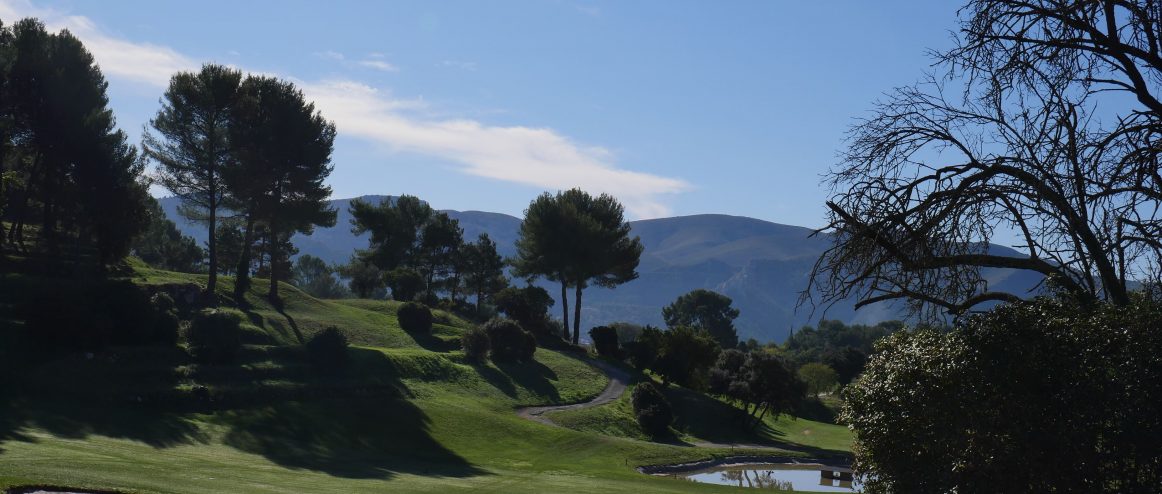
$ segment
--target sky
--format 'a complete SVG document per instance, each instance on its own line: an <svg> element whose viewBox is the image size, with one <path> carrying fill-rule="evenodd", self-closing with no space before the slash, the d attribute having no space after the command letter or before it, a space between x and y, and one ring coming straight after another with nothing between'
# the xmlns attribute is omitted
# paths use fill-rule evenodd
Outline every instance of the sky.
<svg viewBox="0 0 1162 494"><path fill-rule="evenodd" d="M959 2L941 1L603 1L574 0L398 2L344 1L243 1L153 2L0 0L0 19L7 25L22 17L39 17L51 30L70 29L94 55L108 81L110 102L119 124L135 144L155 113L171 74L213 62L293 81L338 130L328 182L336 199L369 194L415 194L440 209L495 211L518 216L539 193L579 187L593 193L611 193L625 205L629 220L720 212L810 228L822 226L828 193L820 178L836 162L846 130L886 91L918 81L931 67L930 51L950 47Z"/></svg>

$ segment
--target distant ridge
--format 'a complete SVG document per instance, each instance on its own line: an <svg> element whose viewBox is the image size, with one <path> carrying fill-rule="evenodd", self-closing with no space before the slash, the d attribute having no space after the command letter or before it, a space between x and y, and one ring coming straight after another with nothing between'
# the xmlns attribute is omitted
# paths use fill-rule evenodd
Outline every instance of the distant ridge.
<svg viewBox="0 0 1162 494"><path fill-rule="evenodd" d="M811 268L831 240L825 235L810 237L812 229L775 223L748 217L717 214L700 214L631 222L632 234L640 237L645 248L639 269L640 278L615 289L588 288L583 306L583 325L587 327L618 321L662 325L661 308L682 294L697 288L712 289L731 297L741 313L736 323L742 338L782 342L793 328L813 323L823 316L851 323L872 323L901 317L901 313L888 304L877 304L855 311L850 300L812 314L810 308L795 309L800 291L805 288ZM331 200L339 215L335 227L317 229L311 236L297 235L292 239L302 254L311 254L332 263L345 263L356 249L367 248L366 236L352 235L348 207L352 199ZM449 210L445 211L459 222L469 240L486 231L497 243L501 256L513 256L521 219L501 213ZM1009 270L985 270L992 288L1024 293L1037 285L1041 276L1025 271ZM204 227L187 222L176 214L177 198L158 199L169 218L173 218L183 232L204 243L207 237ZM357 199L377 203L392 196L363 196ZM995 252L1017 254L1015 250L993 245ZM546 285L552 295L560 291Z"/></svg>

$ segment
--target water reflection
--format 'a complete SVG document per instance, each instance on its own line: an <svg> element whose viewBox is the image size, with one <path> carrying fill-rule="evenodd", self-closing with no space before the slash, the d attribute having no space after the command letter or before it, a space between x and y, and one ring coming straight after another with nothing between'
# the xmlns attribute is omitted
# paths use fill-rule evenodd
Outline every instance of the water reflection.
<svg viewBox="0 0 1162 494"><path fill-rule="evenodd" d="M824 492L859 492L859 484L852 482L850 469L824 466L817 464L748 464L716 467L708 469L674 475L699 482L759 489L773 489Z"/></svg>

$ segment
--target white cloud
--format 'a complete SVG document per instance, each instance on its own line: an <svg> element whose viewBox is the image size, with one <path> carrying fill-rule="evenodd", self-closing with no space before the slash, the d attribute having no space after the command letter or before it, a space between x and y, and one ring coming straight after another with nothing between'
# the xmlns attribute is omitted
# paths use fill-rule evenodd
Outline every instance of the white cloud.
<svg viewBox="0 0 1162 494"><path fill-rule="evenodd" d="M363 60L358 62L359 65L383 71L392 72L397 72L398 68L390 63L380 60Z"/></svg>
<svg viewBox="0 0 1162 494"><path fill-rule="evenodd" d="M612 152L600 147L583 146L551 129L520 126L496 126L469 119L442 119L417 115L415 111L427 107L423 101L392 98L388 93L358 82L338 80L313 83L299 81L300 86L327 118L335 121L340 133L386 145L392 150L428 155L459 164L461 171L468 174L550 190L578 187L594 193L608 192L623 202L632 217L645 218L664 216L671 212L664 200L665 196L690 190L691 186L683 180L617 168ZM107 77L165 87L173 73L182 70L196 70L199 63L165 46L127 41L107 34L85 17L65 15L34 7L26 0L0 0L0 19L15 19L32 16L41 18L52 31L66 27L86 44ZM372 56L358 64L382 70L397 70L393 65ZM322 56L342 60L344 56L336 52L323 52Z"/></svg>
<svg viewBox="0 0 1162 494"><path fill-rule="evenodd" d="M465 70L472 71L476 70L477 66L475 62L464 61L450 60L444 60L437 65L444 67L457 68Z"/></svg>
<svg viewBox="0 0 1162 494"><path fill-rule="evenodd" d="M341 53L329 50L322 52L318 53L317 55L322 57L334 60L344 60L345 56Z"/></svg>
<svg viewBox="0 0 1162 494"><path fill-rule="evenodd" d="M603 148L582 146L550 129L519 126L492 126L468 119L428 120L411 115L401 103L375 88L354 81L329 81L305 85L304 90L326 117L335 120L340 133L386 144L396 150L435 156L461 164L464 173L552 190L580 187L591 192L608 192L621 200L632 215L641 218L664 216L670 212L660 196L690 190L690 185L681 180L622 169L614 166L612 154Z"/></svg>

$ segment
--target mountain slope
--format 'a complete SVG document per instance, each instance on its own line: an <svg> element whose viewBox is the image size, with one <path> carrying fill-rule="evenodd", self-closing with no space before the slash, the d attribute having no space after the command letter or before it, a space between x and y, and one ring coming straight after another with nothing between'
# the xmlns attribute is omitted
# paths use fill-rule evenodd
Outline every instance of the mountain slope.
<svg viewBox="0 0 1162 494"><path fill-rule="evenodd" d="M900 311L889 304L877 304L855 311L853 301L845 301L813 312L810 307L797 308L799 294L806 286L810 269L831 240L825 235L811 236L811 229L737 216L706 214L631 222L632 234L640 237L645 248L639 268L640 278L614 289L590 288L584 293L583 322L585 328L617 321L662 325L661 308L682 294L697 288L712 289L731 297L741 313L736 323L741 337L782 342L791 330L824 317L852 323L872 323L900 317ZM315 255L331 263L345 263L356 249L367 248L366 235L352 235L348 207L352 198L331 201L339 214L335 227L317 229L311 236L297 235L292 239L302 254ZM501 256L513 256L521 219L507 215L476 211L446 211L459 222L468 241L485 231L496 241ZM1021 294L1036 286L1042 277L1032 272L994 269L984 271L991 287ZM159 199L166 213L178 223L179 229L203 243L206 238L205 228L176 217L177 199ZM995 245L990 250L1003 255L1019 255L1016 251ZM365 196L360 199L375 203L389 196ZM545 285L551 295L559 293L559 287Z"/></svg>

